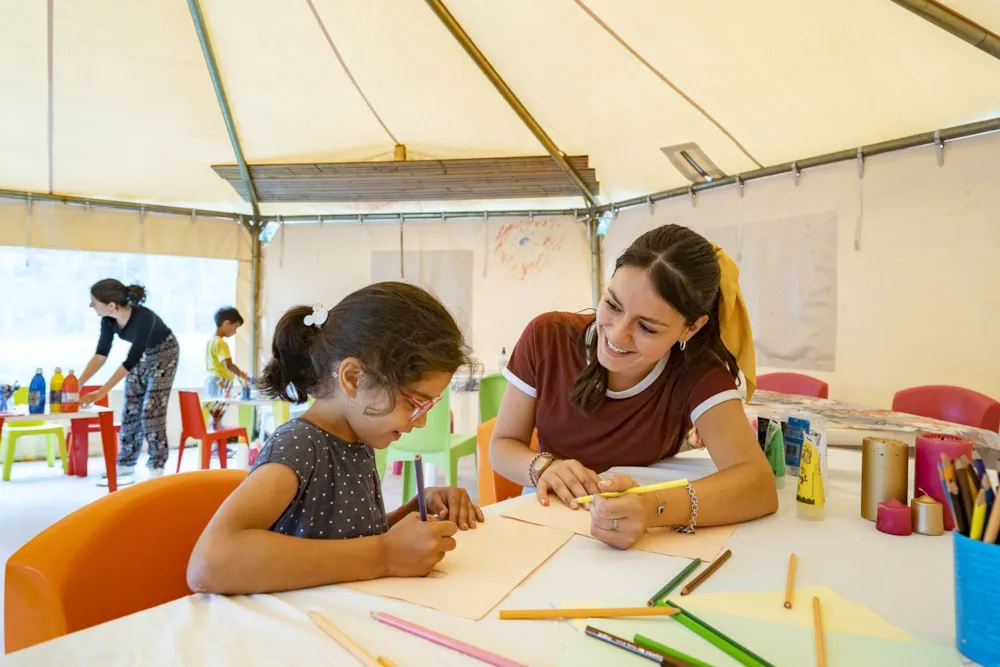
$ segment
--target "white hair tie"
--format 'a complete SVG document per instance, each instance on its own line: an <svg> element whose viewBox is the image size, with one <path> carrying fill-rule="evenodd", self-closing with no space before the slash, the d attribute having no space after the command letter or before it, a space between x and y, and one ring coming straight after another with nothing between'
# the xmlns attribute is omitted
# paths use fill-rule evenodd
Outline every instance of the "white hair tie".
<svg viewBox="0 0 1000 667"><path fill-rule="evenodd" d="M304 323L308 326L316 326L317 328L321 328L328 318L328 310L321 304L314 304L312 313L304 318Z"/></svg>

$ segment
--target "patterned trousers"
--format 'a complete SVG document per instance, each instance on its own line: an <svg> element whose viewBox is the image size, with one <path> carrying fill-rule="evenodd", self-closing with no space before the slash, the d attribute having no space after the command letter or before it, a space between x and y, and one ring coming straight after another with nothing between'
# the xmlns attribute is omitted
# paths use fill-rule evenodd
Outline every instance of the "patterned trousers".
<svg viewBox="0 0 1000 667"><path fill-rule="evenodd" d="M121 466L135 466L142 448L143 438L148 444L148 468L164 468L168 457L168 443L166 433L167 407L179 357L179 345L172 333L168 338L154 348L146 350L139 362L126 377L125 397L120 434L120 449L117 462Z"/></svg>

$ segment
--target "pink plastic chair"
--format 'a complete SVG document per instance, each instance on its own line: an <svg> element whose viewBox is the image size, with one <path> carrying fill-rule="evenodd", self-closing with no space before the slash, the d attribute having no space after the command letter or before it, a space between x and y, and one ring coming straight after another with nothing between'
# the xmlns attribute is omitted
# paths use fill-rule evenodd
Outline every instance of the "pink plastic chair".
<svg viewBox="0 0 1000 667"><path fill-rule="evenodd" d="M829 397L829 388L827 383L810 376L794 373L784 373L780 372L761 375L757 379L757 388L763 390L825 399Z"/></svg>
<svg viewBox="0 0 1000 667"><path fill-rule="evenodd" d="M900 391L894 396L892 407L894 411L932 418L979 428L995 432L1000 430L1000 403L986 395L961 387L941 385L908 388Z"/></svg>

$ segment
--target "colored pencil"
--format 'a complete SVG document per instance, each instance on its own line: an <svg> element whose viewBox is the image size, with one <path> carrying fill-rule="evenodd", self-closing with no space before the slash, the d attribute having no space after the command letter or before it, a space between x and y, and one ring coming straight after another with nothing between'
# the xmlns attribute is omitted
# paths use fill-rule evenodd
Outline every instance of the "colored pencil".
<svg viewBox="0 0 1000 667"><path fill-rule="evenodd" d="M826 667L826 655L821 610L820 602L819 598L814 596L812 600L813 604L813 610L816 650L816 659L817 667Z"/></svg>
<svg viewBox="0 0 1000 667"><path fill-rule="evenodd" d="M722 555L713 562L704 570L681 590L681 595L685 596L691 593L726 562L732 555L732 551L728 549Z"/></svg>
<svg viewBox="0 0 1000 667"><path fill-rule="evenodd" d="M381 667L375 657L370 654L352 640L345 634L329 622L324 616L319 613L314 611L310 611L309 616L316 626L333 639L353 656L362 664L368 667Z"/></svg>
<svg viewBox="0 0 1000 667"><path fill-rule="evenodd" d="M985 496L985 491L981 489L978 493L975 503L972 521L970 525L970 531L969 538L975 540L982 540L986 513Z"/></svg>
<svg viewBox="0 0 1000 667"><path fill-rule="evenodd" d="M689 484L688 479L681 479L672 481L642 486L633 487L623 492L608 492L597 494L605 498L612 498L630 495L641 494L685 486ZM574 499L579 504L589 503L593 501L594 495L588 495Z"/></svg>
<svg viewBox="0 0 1000 667"><path fill-rule="evenodd" d="M673 617L679 623L734 659L741 664L750 667L760 667L761 663L748 653L742 650L740 646L725 636L696 621L685 612Z"/></svg>
<svg viewBox="0 0 1000 667"><path fill-rule="evenodd" d="M586 635L617 647L661 665L674 665L677 663L671 662L667 662L666 656L637 645L625 639L590 626L586 626L585 631Z"/></svg>
<svg viewBox="0 0 1000 667"><path fill-rule="evenodd" d="M964 512L964 507L956 480L956 476L953 464L945 453L940 453L941 462L948 491L953 503L953 515L956 525L961 533L965 533L967 529L967 516Z"/></svg>
<svg viewBox="0 0 1000 667"><path fill-rule="evenodd" d="M972 457L972 464L978 475L982 480L986 475L986 468L985 463L978 451L973 448ZM986 477L987 481L988 477Z"/></svg>
<svg viewBox="0 0 1000 667"><path fill-rule="evenodd" d="M651 607L623 608L579 608L553 609L499 610L499 620L531 620L577 618L603 618L626 617L667 616L677 615L678 610L668 607L655 606Z"/></svg>
<svg viewBox="0 0 1000 667"><path fill-rule="evenodd" d="M653 596L647 601L647 606L654 606L662 599L671 592L694 570L702 563L701 558L696 558L674 577Z"/></svg>
<svg viewBox="0 0 1000 667"><path fill-rule="evenodd" d="M789 558L788 573L786 588L786 594L784 604L785 609L792 609L792 599L797 559L796 555L792 553Z"/></svg>
<svg viewBox="0 0 1000 667"><path fill-rule="evenodd" d="M983 542L988 543L997 543L998 534L1000 534L1000 501L994 503L994 505L990 514L988 524L983 537Z"/></svg>
<svg viewBox="0 0 1000 667"><path fill-rule="evenodd" d="M663 604L677 609L681 612L672 618L705 639L707 637L692 626L697 626L715 637L721 642L729 645L748 658L757 662L741 662L745 664L762 665L766 667L774 667L774 665L705 622L690 612L667 600ZM718 646L718 644L709 640L714 645Z"/></svg>
<svg viewBox="0 0 1000 667"><path fill-rule="evenodd" d="M955 482L958 487L965 515L970 524L973 511L974 497L969 487L969 479L962 461L955 461Z"/></svg>
<svg viewBox="0 0 1000 667"><path fill-rule="evenodd" d="M670 659L674 660L676 664L690 665L692 667L712 667L711 665L677 650L666 646L656 641L639 634L635 634L633 639L634 643L641 647L654 651L663 655Z"/></svg>
<svg viewBox="0 0 1000 667"><path fill-rule="evenodd" d="M526 667L526 666L490 652L430 630L383 612L372 612L372 617L378 621L465 655L496 667Z"/></svg>
<svg viewBox="0 0 1000 667"><path fill-rule="evenodd" d="M974 449L973 454L972 461L975 472L980 481L980 487L986 491L986 499L987 515L989 515L995 500L995 496L989 476L984 462L978 451Z"/></svg>
<svg viewBox="0 0 1000 667"><path fill-rule="evenodd" d="M427 516L426 501L424 495L425 491L424 478L424 474L421 455L414 455L414 465L417 490L417 497L418 505L421 521L427 521Z"/></svg>
<svg viewBox="0 0 1000 667"><path fill-rule="evenodd" d="M381 656L380 655L377 659L378 664L382 667L398 667L398 665L389 659Z"/></svg>
<svg viewBox="0 0 1000 667"><path fill-rule="evenodd" d="M955 506L944 477L944 470L942 464L938 463L937 468L938 466L939 477L943 492L943 496L945 500L945 505L952 519L955 530L959 530L957 520L955 514Z"/></svg>

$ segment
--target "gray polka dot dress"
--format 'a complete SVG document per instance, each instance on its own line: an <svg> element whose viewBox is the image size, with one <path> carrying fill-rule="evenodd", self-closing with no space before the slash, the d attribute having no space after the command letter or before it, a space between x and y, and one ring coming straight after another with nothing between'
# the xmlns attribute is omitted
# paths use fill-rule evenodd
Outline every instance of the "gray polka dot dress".
<svg viewBox="0 0 1000 667"><path fill-rule="evenodd" d="M260 452L250 473L266 464L277 463L291 468L298 476L299 488L295 497L270 530L292 536L319 539L344 539L377 535L386 532L388 528L373 449L361 443L349 443L301 418L292 420L278 427Z"/></svg>

